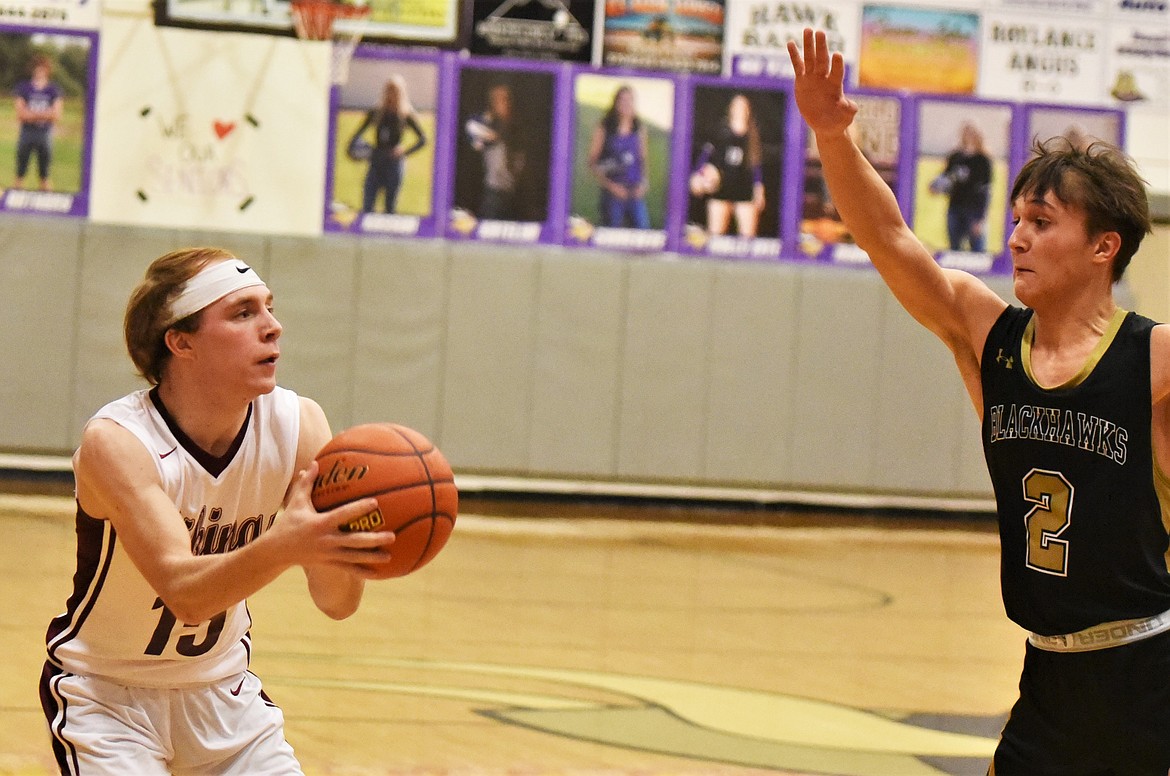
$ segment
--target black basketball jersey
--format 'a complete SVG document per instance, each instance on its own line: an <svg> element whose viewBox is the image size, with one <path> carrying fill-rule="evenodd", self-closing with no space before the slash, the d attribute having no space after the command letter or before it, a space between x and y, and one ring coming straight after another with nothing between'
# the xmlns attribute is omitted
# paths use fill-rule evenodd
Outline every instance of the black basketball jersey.
<svg viewBox="0 0 1170 776"><path fill-rule="evenodd" d="M1136 314L1118 311L1090 360L1073 381L1052 389L1041 389L1030 377L1032 310L1009 307L994 324L985 344L981 368L984 413L982 427L984 451L996 498L1001 542L1001 592L1009 618L1024 628L1044 635L1072 633L1104 622L1152 616L1170 609L1170 571L1167 566L1168 532L1170 481L1157 470L1152 450L1151 411L1150 331L1155 322Z"/></svg>
<svg viewBox="0 0 1170 776"><path fill-rule="evenodd" d="M749 146L748 135L737 135L728 127L724 126L719 133L714 148L711 161L720 170L721 185L715 196L720 199L736 202L746 202L752 200L754 184L754 170L749 158Z"/></svg>

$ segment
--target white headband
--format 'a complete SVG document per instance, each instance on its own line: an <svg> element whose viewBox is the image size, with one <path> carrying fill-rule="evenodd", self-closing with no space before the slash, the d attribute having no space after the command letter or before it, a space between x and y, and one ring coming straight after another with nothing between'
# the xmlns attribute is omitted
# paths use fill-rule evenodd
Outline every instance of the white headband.
<svg viewBox="0 0 1170 776"><path fill-rule="evenodd" d="M204 308L229 294L241 289L264 284L256 272L250 267L237 259L218 262L204 268L186 283L170 305L170 313L167 324L168 326Z"/></svg>

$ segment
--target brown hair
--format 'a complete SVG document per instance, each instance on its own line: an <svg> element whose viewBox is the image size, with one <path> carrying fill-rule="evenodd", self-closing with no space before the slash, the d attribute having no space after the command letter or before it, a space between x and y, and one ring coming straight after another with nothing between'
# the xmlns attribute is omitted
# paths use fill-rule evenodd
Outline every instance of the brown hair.
<svg viewBox="0 0 1170 776"><path fill-rule="evenodd" d="M198 247L173 251L154 260L147 269L143 279L131 294L124 316L124 337L129 355L140 375L152 385L158 385L171 355L165 340L166 331L171 328L187 332L197 331L201 317L201 310L169 325L170 301L191 278L210 262L234 258L233 254L220 248Z"/></svg>
<svg viewBox="0 0 1170 776"><path fill-rule="evenodd" d="M1062 135L1045 141L1035 140L1032 149L1034 156L1023 166L1012 188L1011 201L1015 202L1022 195L1042 197L1050 191L1062 203L1076 207L1085 213L1086 228L1090 236L1112 231L1119 234L1122 243L1114 260L1112 277L1114 282L1120 279L1144 237L1152 228L1145 180L1138 174L1131 158L1117 147L1102 141L1094 141L1084 148L1079 148Z"/></svg>
<svg viewBox="0 0 1170 776"><path fill-rule="evenodd" d="M728 103L725 120L730 127L731 120L730 116L733 103L739 98L747 105L747 158L749 166L756 167L762 163L763 155L761 138L754 108L750 99L745 94L736 93Z"/></svg>
<svg viewBox="0 0 1170 776"><path fill-rule="evenodd" d="M49 57L43 54L36 54L31 58L29 66L29 72L32 73L38 68L42 67L46 68L49 72L51 74L53 70L53 62Z"/></svg>

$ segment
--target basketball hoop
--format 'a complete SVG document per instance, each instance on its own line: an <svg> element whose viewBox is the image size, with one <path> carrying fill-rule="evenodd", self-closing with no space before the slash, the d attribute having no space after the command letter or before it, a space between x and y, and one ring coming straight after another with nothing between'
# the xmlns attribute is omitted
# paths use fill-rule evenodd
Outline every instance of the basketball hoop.
<svg viewBox="0 0 1170 776"><path fill-rule="evenodd" d="M371 9L369 5L356 5L336 0L291 0L290 13L295 33L301 39L325 41L332 41L331 79L334 84L344 84L348 77L348 66L364 32L364 22L370 17ZM339 20L350 22L339 26L335 23Z"/></svg>

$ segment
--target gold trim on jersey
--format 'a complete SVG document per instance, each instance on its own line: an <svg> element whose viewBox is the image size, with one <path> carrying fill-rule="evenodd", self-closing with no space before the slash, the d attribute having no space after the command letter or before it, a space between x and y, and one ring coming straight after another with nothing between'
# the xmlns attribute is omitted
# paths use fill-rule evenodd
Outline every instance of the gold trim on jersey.
<svg viewBox="0 0 1170 776"><path fill-rule="evenodd" d="M1092 372L1114 340L1129 311L1118 308L1113 315L1107 326L1105 331L1082 367L1074 376L1060 385L1049 387L1042 386L1033 373L1031 363L1031 350L1034 339L1035 313L1030 317L1023 333L1021 345L1021 362L1026 375L1032 383L1044 390L1057 390L1070 388L1081 384Z"/></svg>
<svg viewBox="0 0 1170 776"><path fill-rule="evenodd" d="M1075 633L1049 636L1042 635L1034 632L1028 636L1028 642L1036 647L1047 651L1062 652L1077 652L1092 651L1120 646L1142 640L1166 631L1170 629L1170 610L1151 617L1102 623Z"/></svg>

